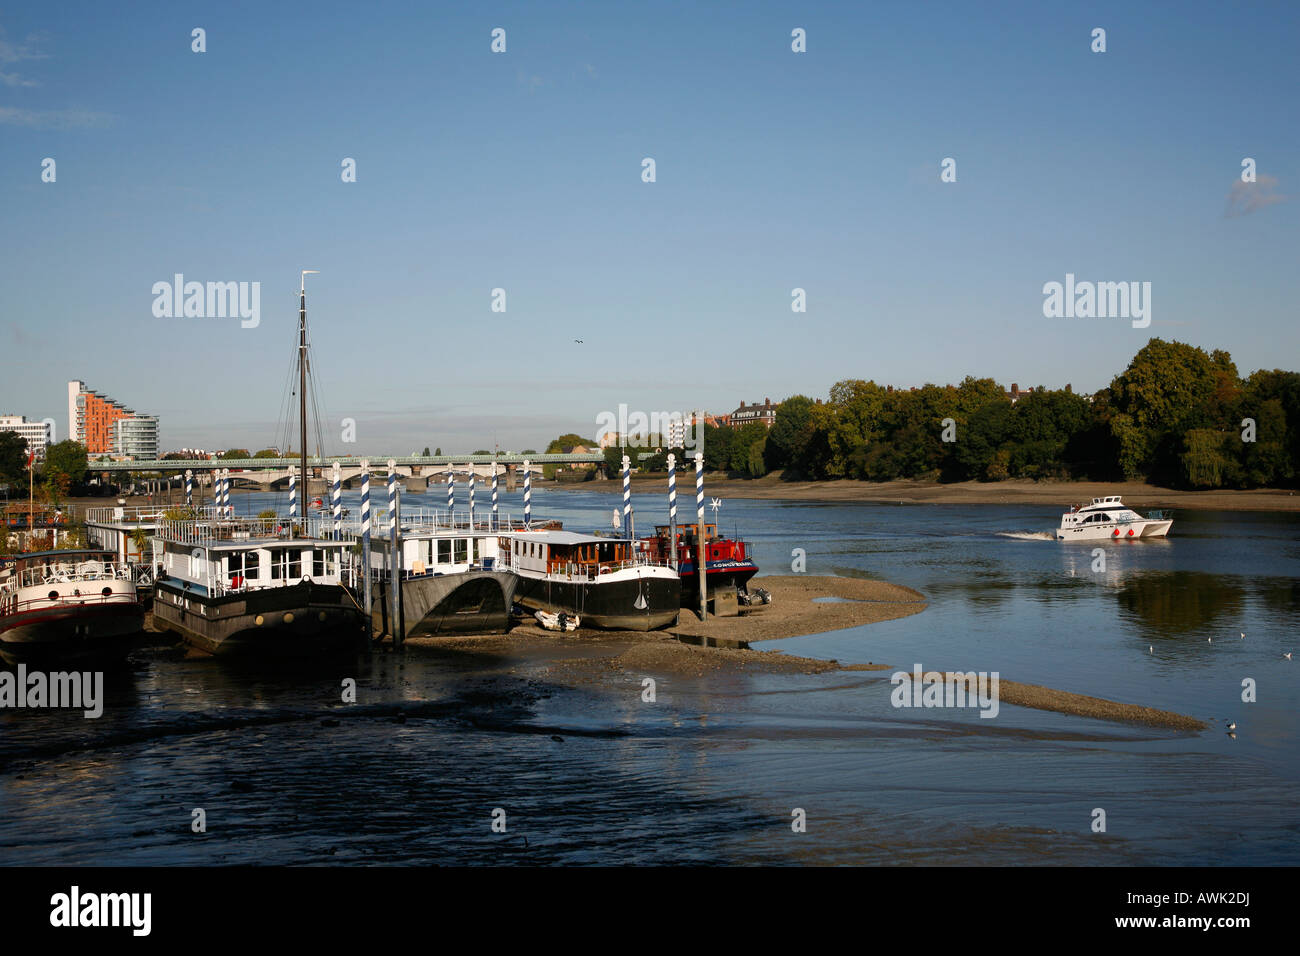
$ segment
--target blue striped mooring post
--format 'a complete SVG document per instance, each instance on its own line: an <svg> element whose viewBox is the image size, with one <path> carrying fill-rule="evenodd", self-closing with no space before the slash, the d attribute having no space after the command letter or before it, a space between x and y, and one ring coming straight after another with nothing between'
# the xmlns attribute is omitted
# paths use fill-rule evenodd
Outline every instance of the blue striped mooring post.
<svg viewBox="0 0 1300 956"><path fill-rule="evenodd" d="M491 490L492 512L492 523L494 531L497 525L498 509L498 481L497 464L494 459L491 468Z"/></svg>
<svg viewBox="0 0 1300 956"><path fill-rule="evenodd" d="M289 512L291 524L298 518L298 497L296 492L297 478L297 467L292 465L289 468L289 479L288 490L290 507Z"/></svg>
<svg viewBox="0 0 1300 956"><path fill-rule="evenodd" d="M695 550L695 572L699 583L700 615L702 622L707 616L706 567L707 569L704 517L704 495L703 484L704 462L702 453L698 452L694 455L695 463L697 514L697 534Z"/></svg>
<svg viewBox="0 0 1300 956"><path fill-rule="evenodd" d="M230 505L230 484L229 469L222 469L222 515L226 517L230 517L232 513L232 509Z"/></svg>
<svg viewBox="0 0 1300 956"><path fill-rule="evenodd" d="M341 483L340 464L336 461L333 466L333 485L332 502L333 524L333 540L341 540Z"/></svg>
<svg viewBox="0 0 1300 956"><path fill-rule="evenodd" d="M453 518L454 510L454 498L455 494L454 485L454 469L449 463L447 477L447 493L448 527L454 527L454 522Z"/></svg>
<svg viewBox="0 0 1300 956"><path fill-rule="evenodd" d="M674 454L670 453L667 458L668 472L668 494L670 529L670 544L671 566L676 569L677 563L677 504L676 473L676 458Z"/></svg>
<svg viewBox="0 0 1300 956"><path fill-rule="evenodd" d="M474 525L476 474L474 465L471 462L469 474L469 519L471 531Z"/></svg>
<svg viewBox="0 0 1300 956"><path fill-rule="evenodd" d="M623 455L622 461L623 505L623 532L629 539L633 537L632 532L632 510L630 488L630 459L629 455Z"/></svg>
<svg viewBox="0 0 1300 956"><path fill-rule="evenodd" d="M363 458L360 463L361 471L361 521L362 543L362 566L364 595L363 599L366 616L366 626L368 630L371 626L372 600L371 575L371 522L369 461Z"/></svg>
<svg viewBox="0 0 1300 956"><path fill-rule="evenodd" d="M193 480L193 474L192 470L187 469L185 473L185 491L186 505L187 509L192 508Z"/></svg>
<svg viewBox="0 0 1300 956"><path fill-rule="evenodd" d="M388 459L388 519L389 541L389 588L391 596L391 613L389 629L395 646L401 644L401 637L399 621L400 613L400 565L398 548L397 497L397 478L396 463L394 459Z"/></svg>
<svg viewBox="0 0 1300 956"><path fill-rule="evenodd" d="M531 491L530 468L530 462L525 460L523 464L524 470L523 516L524 525L525 529L530 528L531 520Z"/></svg>

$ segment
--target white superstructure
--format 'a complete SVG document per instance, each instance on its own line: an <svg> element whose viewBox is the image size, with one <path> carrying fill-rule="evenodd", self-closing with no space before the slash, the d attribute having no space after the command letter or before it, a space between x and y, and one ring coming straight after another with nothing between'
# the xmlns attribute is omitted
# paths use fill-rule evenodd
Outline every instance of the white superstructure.
<svg viewBox="0 0 1300 956"><path fill-rule="evenodd" d="M1163 513L1153 511L1146 518L1123 504L1119 495L1093 498L1089 504L1074 508L1064 514L1056 534L1057 540L1070 541L1082 541L1150 538L1166 536L1172 524L1172 519L1167 518Z"/></svg>

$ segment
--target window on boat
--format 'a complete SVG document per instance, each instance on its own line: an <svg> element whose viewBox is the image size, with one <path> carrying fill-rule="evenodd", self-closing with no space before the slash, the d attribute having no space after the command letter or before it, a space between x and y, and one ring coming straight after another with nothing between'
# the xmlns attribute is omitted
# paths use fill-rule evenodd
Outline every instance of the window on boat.
<svg viewBox="0 0 1300 956"><path fill-rule="evenodd" d="M317 578L325 578L335 576L339 573L339 552L334 549L322 549L314 550L313 561L313 576Z"/></svg>
<svg viewBox="0 0 1300 956"><path fill-rule="evenodd" d="M452 543L451 539L443 539L441 538L437 540L437 562L441 564L446 564L451 563L452 547Z"/></svg>
<svg viewBox="0 0 1300 956"><path fill-rule="evenodd" d="M454 555L454 563L458 564L467 563L468 560L467 539L461 538L454 539L455 544Z"/></svg>

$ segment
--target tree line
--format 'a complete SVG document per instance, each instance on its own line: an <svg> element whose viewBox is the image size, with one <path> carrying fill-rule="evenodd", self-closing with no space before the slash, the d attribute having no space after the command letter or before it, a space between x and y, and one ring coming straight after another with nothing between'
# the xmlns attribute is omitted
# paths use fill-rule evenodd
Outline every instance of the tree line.
<svg viewBox="0 0 1300 956"><path fill-rule="evenodd" d="M1142 480L1166 486L1198 489L1294 486L1300 476L1300 372L1261 369L1243 378L1227 352L1153 338L1107 386L1091 396L1039 387L1019 394L1014 402L994 379L968 376L960 384L900 390L861 380L836 382L825 401L795 394L781 403L771 430L760 424L704 429L705 467L745 477L758 477L777 470L788 480L855 479L877 481L912 479L944 481L1033 479Z"/></svg>

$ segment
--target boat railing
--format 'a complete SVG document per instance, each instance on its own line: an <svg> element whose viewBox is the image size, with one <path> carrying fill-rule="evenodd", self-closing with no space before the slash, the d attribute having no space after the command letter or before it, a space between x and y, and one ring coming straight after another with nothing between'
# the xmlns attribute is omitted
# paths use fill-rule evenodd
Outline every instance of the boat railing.
<svg viewBox="0 0 1300 956"><path fill-rule="evenodd" d="M309 517L304 519L240 517L228 518L204 518L177 520L164 519L159 524L157 536L165 541L185 545L207 545L232 542L303 538L350 541L355 536L345 523L335 535L332 518Z"/></svg>
<svg viewBox="0 0 1300 956"><path fill-rule="evenodd" d="M133 580L131 566L127 564L88 560L74 563L53 564L47 567L30 567L17 571L0 581L0 590L13 591L21 588L68 583L92 582L118 580Z"/></svg>
<svg viewBox="0 0 1300 956"><path fill-rule="evenodd" d="M434 531L460 531L489 534L522 531L529 527L521 519L515 518L506 513L499 513L494 517L490 511L475 510L472 515L468 510L450 512L444 509L402 508L400 516L400 523L403 535ZM384 538L389 535L387 509L373 509L371 519L371 533L373 538ZM341 521L340 525L359 537L361 531L361 521L359 512L355 510ZM541 521L532 521L533 526L546 523ZM326 522L333 522L330 516Z"/></svg>

